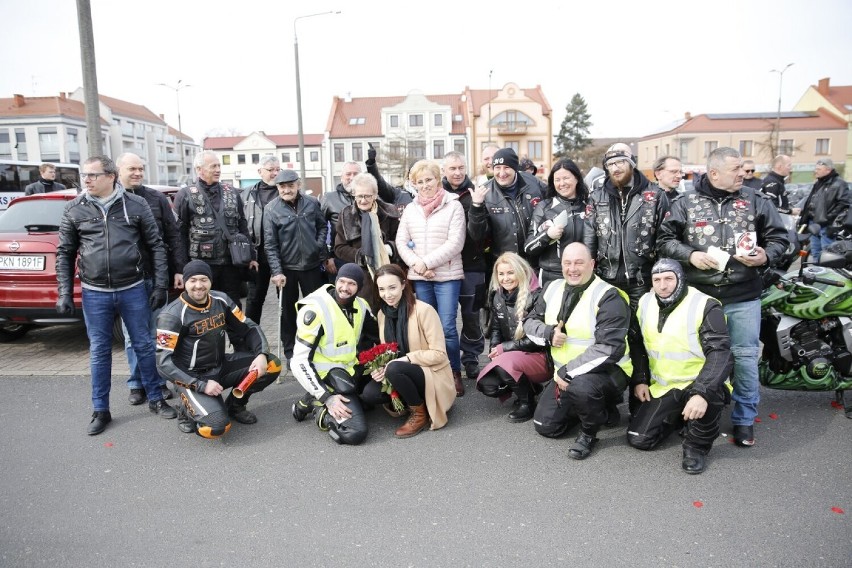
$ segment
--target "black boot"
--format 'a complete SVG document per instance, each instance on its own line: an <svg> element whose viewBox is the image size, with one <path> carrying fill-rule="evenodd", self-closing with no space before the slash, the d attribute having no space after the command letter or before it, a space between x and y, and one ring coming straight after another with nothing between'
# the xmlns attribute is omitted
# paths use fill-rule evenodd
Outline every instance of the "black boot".
<svg viewBox="0 0 852 568"><path fill-rule="evenodd" d="M516 384L515 391L517 398L517 406L507 417L510 422L517 423L525 422L533 418L536 406L536 401L534 392L526 376L522 376Z"/></svg>

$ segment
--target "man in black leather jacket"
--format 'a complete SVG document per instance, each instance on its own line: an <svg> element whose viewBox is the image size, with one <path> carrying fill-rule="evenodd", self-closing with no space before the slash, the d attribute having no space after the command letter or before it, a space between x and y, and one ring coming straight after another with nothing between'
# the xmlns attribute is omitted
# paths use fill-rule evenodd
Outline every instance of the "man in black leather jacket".
<svg viewBox="0 0 852 568"><path fill-rule="evenodd" d="M767 196L741 185L744 175L741 156L737 150L723 146L711 152L708 158L706 175L699 178L694 189L686 191L673 202L670 214L661 226L657 244L660 257L671 258L683 264L689 284L702 292L719 300L722 304L731 338L731 349L734 357L733 394L734 407L731 415L735 443L746 448L754 444L754 419L757 415L759 399L758 360L759 346L760 296L763 288L759 267L771 267L781 258L789 244L786 230L776 208Z"/></svg>
<svg viewBox="0 0 852 568"><path fill-rule="evenodd" d="M534 208L543 197L546 189L545 185L535 177L525 172L519 172L519 158L512 148L503 148L495 153L492 162L494 177L471 192L471 207L469 212L467 232L469 237L480 243L489 252L492 259L505 252L513 252L522 256L527 233Z"/></svg>
<svg viewBox="0 0 852 568"><path fill-rule="evenodd" d="M668 210L669 201L662 189L654 185L637 169L633 157L627 152L612 147L604 156L603 163L607 175L602 187L592 190L587 206L584 235L584 241L596 262L596 274L627 293L634 313L642 295L651 289L650 272L656 258L655 253L657 230Z"/></svg>
<svg viewBox="0 0 852 568"><path fill-rule="evenodd" d="M238 190L227 184L220 184L221 166L218 156L210 150L195 155L194 166L198 178L195 185L182 187L175 198L174 206L178 219L181 236L189 258L203 260L211 267L213 278L213 288L229 295L236 305L241 306L241 286L243 270L233 265L227 241L216 217L221 214L230 235L240 233L249 239L243 204ZM257 270L258 266L252 250L252 260L249 265L249 270Z"/></svg>
<svg viewBox="0 0 852 568"><path fill-rule="evenodd" d="M792 160L789 156L781 154L775 157L772 163L771 171L765 176L759 189L764 194L771 198L775 204L779 212L789 214L791 210L786 192L785 181L792 169ZM745 183L743 184L753 188L753 186ZM754 167L753 161L751 167Z"/></svg>
<svg viewBox="0 0 852 568"><path fill-rule="evenodd" d="M834 242L835 237L841 228L852 199L846 183L834 168L833 161L827 158L817 160L814 173L816 180L812 190L803 207L801 219L799 223L807 225L813 235L811 238L810 259L818 261L822 250Z"/></svg>
<svg viewBox="0 0 852 568"><path fill-rule="evenodd" d="M93 415L87 431L89 435L101 434L111 420L109 405L112 357L112 330L116 315L120 315L127 325L138 362L149 404L150 411L163 418L175 418L177 414L164 400L155 367L154 346L148 335L151 306L161 306L166 300L168 274L166 252L150 207L143 198L127 193L117 181L117 169L112 160L104 156L94 156L85 161L81 169L81 176L87 191L66 205L60 224L56 261L58 288L57 312L70 316L74 312L73 285L75 267L83 286L82 303L90 345ZM153 260L154 289L149 296L145 291L143 257L139 247L146 247Z"/></svg>

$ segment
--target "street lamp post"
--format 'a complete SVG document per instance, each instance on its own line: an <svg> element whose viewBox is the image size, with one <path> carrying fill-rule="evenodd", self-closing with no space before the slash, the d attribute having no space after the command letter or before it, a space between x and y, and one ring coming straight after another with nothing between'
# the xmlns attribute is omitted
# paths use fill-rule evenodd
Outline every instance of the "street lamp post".
<svg viewBox="0 0 852 568"><path fill-rule="evenodd" d="M181 158L181 173L177 180L179 184L183 175L186 175L186 171L185 156L183 136L181 120L180 105L180 100L179 93L181 89L192 86L187 84L183 84L182 80L178 80L176 86L172 86L165 83L160 83L157 85L166 87L174 90L176 94L177 111L179 138L179 143Z"/></svg>
<svg viewBox="0 0 852 568"><path fill-rule="evenodd" d="M776 123L776 138L775 142L776 154L780 154L780 127L781 113L782 93L783 75L785 71L795 63L790 63L780 70L774 69L769 71L772 73L779 73L779 92Z"/></svg>
<svg viewBox="0 0 852 568"><path fill-rule="evenodd" d="M333 14L340 14L340 11L329 11L300 16L296 17L293 21L294 35L294 46L295 62L296 84L298 131L300 172L300 178L303 184L307 183L305 177L305 151L301 100L300 73L298 43L296 24L298 20L318 16Z"/></svg>

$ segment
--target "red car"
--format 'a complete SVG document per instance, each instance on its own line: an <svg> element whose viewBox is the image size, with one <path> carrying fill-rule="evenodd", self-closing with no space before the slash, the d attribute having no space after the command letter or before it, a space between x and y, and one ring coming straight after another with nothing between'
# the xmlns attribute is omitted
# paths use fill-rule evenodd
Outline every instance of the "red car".
<svg viewBox="0 0 852 568"><path fill-rule="evenodd" d="M22 337L31 327L83 322L81 304L81 283L75 275L74 283L74 302L77 309L74 316L64 316L57 313L55 307L58 296L56 274L56 255L59 225L65 205L78 196L74 189L23 197L13 200L6 211L0 215L0 342L11 341Z"/></svg>

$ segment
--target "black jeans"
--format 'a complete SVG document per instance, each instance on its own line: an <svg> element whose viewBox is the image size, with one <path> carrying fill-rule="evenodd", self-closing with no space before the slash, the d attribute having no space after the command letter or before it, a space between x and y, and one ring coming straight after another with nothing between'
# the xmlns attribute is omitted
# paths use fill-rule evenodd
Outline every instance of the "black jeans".
<svg viewBox="0 0 852 568"><path fill-rule="evenodd" d="M286 283L282 290L283 295L281 322L281 339L284 355L288 360L292 358L297 326L296 321L297 312L296 305L300 296L300 289L303 298L325 284L323 272L318 267L310 270L300 271L283 269L282 273L286 276Z"/></svg>
<svg viewBox="0 0 852 568"><path fill-rule="evenodd" d="M246 303L245 315L254 322L259 324L262 315L263 305L266 297L271 276L269 265L263 252L258 251L258 261L259 267L257 271L249 270L250 278L248 285L248 293Z"/></svg>
<svg viewBox="0 0 852 568"><path fill-rule="evenodd" d="M229 263L224 265L210 265L212 276L212 289L223 292L229 296L240 309L242 309L240 288L242 280L242 269L235 267Z"/></svg>
<svg viewBox="0 0 852 568"><path fill-rule="evenodd" d="M581 423L581 430L588 435L594 436L607 419L607 408L620 401L627 382L626 374L618 366L609 371L602 371L576 376L565 391L558 390L555 381L551 380L545 386L534 414L534 427L539 434L548 437L557 437L562 435L577 423Z"/></svg>

